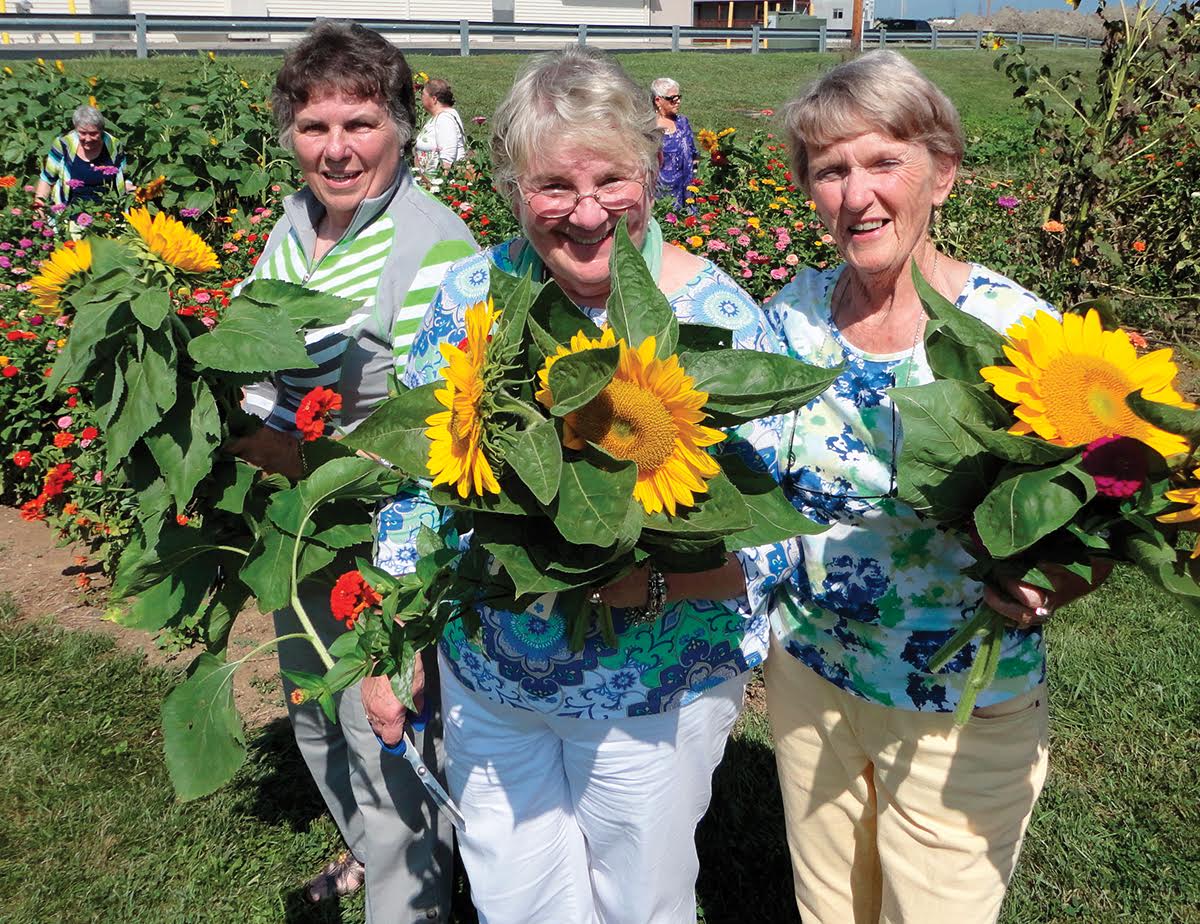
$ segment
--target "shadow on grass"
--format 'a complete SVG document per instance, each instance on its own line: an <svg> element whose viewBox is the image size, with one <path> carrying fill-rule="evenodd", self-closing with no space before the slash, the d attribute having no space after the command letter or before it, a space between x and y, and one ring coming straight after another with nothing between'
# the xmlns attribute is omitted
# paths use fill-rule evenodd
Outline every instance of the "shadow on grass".
<svg viewBox="0 0 1200 924"><path fill-rule="evenodd" d="M305 831L326 812L324 801L296 745L290 721L285 718L278 718L265 726L251 744L250 758L260 765L261 769L255 776L253 790L247 808L255 818L272 825L286 825L290 830L298 832Z"/></svg>
<svg viewBox="0 0 1200 924"><path fill-rule="evenodd" d="M714 777L712 804L696 832L700 871L696 895L704 924L742 924L751 919L772 924L796 924L799 920L795 904L775 760L764 717L746 714L739 732L729 739L723 760Z"/></svg>

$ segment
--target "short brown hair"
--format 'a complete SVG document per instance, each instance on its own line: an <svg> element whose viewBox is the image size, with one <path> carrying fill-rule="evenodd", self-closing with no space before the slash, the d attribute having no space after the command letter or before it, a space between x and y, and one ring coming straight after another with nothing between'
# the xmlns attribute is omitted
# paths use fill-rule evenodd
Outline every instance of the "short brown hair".
<svg viewBox="0 0 1200 924"><path fill-rule="evenodd" d="M378 33L356 24L321 20L312 27L301 41L286 54L272 93L273 114L284 146L291 149L290 135L297 109L307 104L312 98L330 91L338 91L356 99L378 101L385 107L398 130L401 143L407 153L415 119L415 99L411 71L401 51Z"/></svg>
<svg viewBox="0 0 1200 924"><path fill-rule="evenodd" d="M423 89L442 105L450 107L454 107L454 96L450 85L447 80L440 78L432 78L427 81Z"/></svg>
<svg viewBox="0 0 1200 924"><path fill-rule="evenodd" d="M786 106L783 121L790 151L793 176L798 185L807 186L809 145L822 146L854 137L864 131L876 131L902 141L923 144L933 155L950 158L957 166L963 158L964 141L958 113L947 96L910 62L892 50L873 51L835 67L806 87Z"/></svg>

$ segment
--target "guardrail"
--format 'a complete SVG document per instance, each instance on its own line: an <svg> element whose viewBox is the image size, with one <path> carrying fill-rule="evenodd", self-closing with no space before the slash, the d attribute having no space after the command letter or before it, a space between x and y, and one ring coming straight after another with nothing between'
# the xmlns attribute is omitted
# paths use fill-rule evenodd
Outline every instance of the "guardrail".
<svg viewBox="0 0 1200 924"><path fill-rule="evenodd" d="M685 26L624 26L593 24L510 24L487 22L379 19L358 19L363 26L385 34L422 38L444 37L450 40L441 47L452 47L456 36L460 56L470 55L472 37L515 39L574 38L581 45L593 40L652 39L676 52L686 47L703 48L721 41L755 53L769 49L774 42L776 50L809 50L823 52L832 46L845 46L851 38L849 29L765 29L757 24L750 29L714 29ZM301 33L314 22L308 17L201 17L149 16L141 13L123 16L83 15L24 15L0 14L0 29L6 40L10 34L31 35L34 41L21 49L62 49L61 42L42 43L39 38L59 33L103 35L107 38L89 44L112 49L129 41L138 58L148 57L151 34L180 36L203 34L207 39L216 34L244 36ZM1077 36L1034 33L937 30L925 31L864 30L864 47L894 44L939 49L981 47L987 34L1020 44L1039 43L1056 47L1098 47L1099 40Z"/></svg>

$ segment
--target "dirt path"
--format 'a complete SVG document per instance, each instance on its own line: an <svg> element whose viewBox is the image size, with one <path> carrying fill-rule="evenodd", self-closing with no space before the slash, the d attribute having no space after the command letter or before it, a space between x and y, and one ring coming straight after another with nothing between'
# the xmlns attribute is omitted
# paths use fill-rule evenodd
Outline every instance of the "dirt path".
<svg viewBox="0 0 1200 924"><path fill-rule="evenodd" d="M54 533L43 524L23 521L14 508L0 506L0 592L12 594L22 618L33 620L50 619L56 624L71 630L86 630L113 638L121 650L141 653L149 664L182 671L195 655L191 650L172 654L157 647L151 634L122 627L104 618L108 583L95 574L90 588L83 590L77 584L82 569L75 559L87 551L76 547L57 547ZM235 673L235 700L248 729L258 728L285 714L274 652L268 651L255 656ZM233 657L239 657L273 636L271 620L252 609L241 614L234 627L229 648Z"/></svg>

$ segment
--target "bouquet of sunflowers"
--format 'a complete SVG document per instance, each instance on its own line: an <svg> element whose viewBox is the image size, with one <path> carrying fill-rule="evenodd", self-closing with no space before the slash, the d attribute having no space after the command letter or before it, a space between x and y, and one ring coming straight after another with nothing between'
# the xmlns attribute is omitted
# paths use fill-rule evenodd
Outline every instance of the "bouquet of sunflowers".
<svg viewBox="0 0 1200 924"><path fill-rule="evenodd" d="M904 440L898 460L898 496L922 515L957 533L976 560L967 573L981 581L1012 577L1053 591L1043 567L1053 563L1091 582L1096 559L1131 563L1191 610L1200 609L1200 542L1191 550L1177 550L1177 525L1200 521L1200 471L1194 459L1200 434L1200 411L1180 395L1170 348L1139 355L1125 330L1106 329L1095 306L1058 318L1043 311L1020 321L1002 335L943 299L914 269L914 280L927 314L925 345L935 382L891 390L903 424ZM996 675L1004 626L1003 618L983 604L930 660L929 671L940 671L960 649L982 634L956 716L960 725L969 719L977 695Z"/></svg>
<svg viewBox="0 0 1200 924"><path fill-rule="evenodd" d="M442 346L441 380L388 399L342 443L386 461L409 478L426 480L428 497L440 514L440 530L427 525L417 541L416 573L395 577L363 561L339 580L331 605L350 631L331 648L339 664L324 677L292 677L306 694L320 699L369 673L391 675L397 696L406 701L415 654L436 640L448 620L462 618L472 633L478 605L523 612L541 595L555 593L573 646L580 647L593 624L614 644L612 614L588 593L622 576L651 557L663 570L696 572L720 566L730 551L782 541L822 529L798 513L770 475L750 465L735 450L723 451L727 427L793 410L823 391L841 371L811 367L785 356L730 348L726 329L679 323L621 223L615 235L606 328L599 329L551 282L543 285L492 269L490 298L467 309L465 340Z"/></svg>

